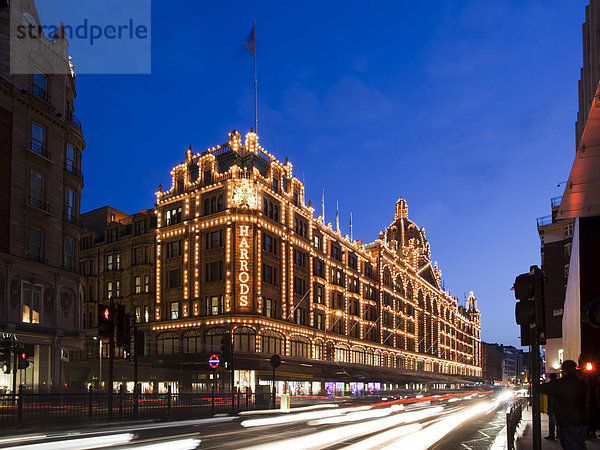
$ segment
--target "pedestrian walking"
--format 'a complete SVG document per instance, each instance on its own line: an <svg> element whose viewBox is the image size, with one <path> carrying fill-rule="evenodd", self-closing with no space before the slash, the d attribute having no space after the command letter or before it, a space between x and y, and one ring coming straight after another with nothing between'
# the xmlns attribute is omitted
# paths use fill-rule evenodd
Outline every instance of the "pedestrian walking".
<svg viewBox="0 0 600 450"><path fill-rule="evenodd" d="M556 427L554 414L553 407L553 401L551 395L547 395L547 411L549 428L549 432L548 436L545 436L545 439L550 440L556 440ZM549 382L556 381L557 377L556 373L551 373Z"/></svg>
<svg viewBox="0 0 600 450"><path fill-rule="evenodd" d="M587 385L578 372L576 363L571 360L565 360L562 365L562 378L541 385L538 391L552 397L552 407L558 429L558 436L562 447L566 450L575 450L586 449L586 436L589 424L587 410Z"/></svg>

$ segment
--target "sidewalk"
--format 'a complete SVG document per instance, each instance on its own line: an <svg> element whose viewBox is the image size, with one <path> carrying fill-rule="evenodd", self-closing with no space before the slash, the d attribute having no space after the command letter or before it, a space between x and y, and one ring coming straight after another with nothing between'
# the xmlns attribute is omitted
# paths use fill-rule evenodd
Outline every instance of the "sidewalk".
<svg viewBox="0 0 600 450"><path fill-rule="evenodd" d="M526 450L533 449L532 420L532 412L530 408L523 410L521 422L518 429L521 433L517 440L517 449L522 450ZM548 435L548 415L541 413L542 448L550 450L553 449L559 450L562 448L558 440L554 441L550 441L543 438ZM587 450L600 450L600 439L591 439L586 441Z"/></svg>

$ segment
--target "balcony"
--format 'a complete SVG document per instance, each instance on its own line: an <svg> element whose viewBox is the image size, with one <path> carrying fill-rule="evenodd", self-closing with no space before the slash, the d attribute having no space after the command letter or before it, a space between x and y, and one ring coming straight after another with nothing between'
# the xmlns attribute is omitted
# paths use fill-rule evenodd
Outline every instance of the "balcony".
<svg viewBox="0 0 600 450"><path fill-rule="evenodd" d="M80 129L82 128L82 125L79 119L75 116L73 112L68 111L66 115L67 120L74 124Z"/></svg>
<svg viewBox="0 0 600 450"><path fill-rule="evenodd" d="M69 173L73 175L83 181L83 175L81 171L77 168L72 165L67 163L64 167L64 170Z"/></svg>
<svg viewBox="0 0 600 450"><path fill-rule="evenodd" d="M37 198L30 196L29 195L28 200L29 205L46 212L49 212L49 204Z"/></svg>
<svg viewBox="0 0 600 450"><path fill-rule="evenodd" d="M63 221L79 227L81 226L80 220L77 218L71 213L64 212L63 215Z"/></svg>
<svg viewBox="0 0 600 450"><path fill-rule="evenodd" d="M546 215L548 216L538 217L537 220L537 226L540 227L548 225L553 223L553 219L552 215Z"/></svg>
<svg viewBox="0 0 600 450"><path fill-rule="evenodd" d="M39 255L27 254L26 256L28 260L34 261L37 262L48 265L48 260L44 258L43 258Z"/></svg>
<svg viewBox="0 0 600 450"><path fill-rule="evenodd" d="M51 153L46 150L44 145L37 141L31 141L29 147L29 149L38 154L49 160L51 160Z"/></svg>

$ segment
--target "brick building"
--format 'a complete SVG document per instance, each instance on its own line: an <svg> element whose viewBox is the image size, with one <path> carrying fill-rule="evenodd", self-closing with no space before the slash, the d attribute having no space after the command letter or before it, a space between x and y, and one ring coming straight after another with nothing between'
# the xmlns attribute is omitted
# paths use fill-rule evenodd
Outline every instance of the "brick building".
<svg viewBox="0 0 600 450"><path fill-rule="evenodd" d="M79 348L82 343L82 284L77 271L78 259L80 194L83 187L83 177L81 173L81 154L85 146L80 123L74 115L75 77L67 52L68 42L59 36L47 37L42 34L21 44L28 47L27 53L11 40L11 27L16 23L37 26L40 22L33 0L0 5L0 294L0 333L29 354L30 366L16 375L0 374L0 389L12 390L15 382L35 391L55 390L65 386L68 378L66 366L68 351Z"/></svg>
<svg viewBox="0 0 600 450"><path fill-rule="evenodd" d="M492 385L503 382L503 364L504 354L503 345L481 342L482 358L482 376L483 382Z"/></svg>
<svg viewBox="0 0 600 450"><path fill-rule="evenodd" d="M132 308L149 306L150 298L133 296L135 269L124 263L124 255L132 255L138 244L149 246L148 236L154 237L155 261L143 270L154 270L150 321L141 320L138 327L145 332L144 347L148 355L141 359L143 389L206 389L209 381L208 355L219 352L223 334L232 333L235 358L235 382L238 387L255 389L270 382L269 355L278 354L287 362L276 375L291 393L337 390L377 389L385 384L437 382L452 383L481 377L480 342L480 315L472 293L464 306L441 288L441 273L430 259L430 250L424 230L409 219L406 201L398 200L393 221L370 245L341 235L338 229L313 216L314 208L305 202L303 183L293 176L291 162L281 163L258 144L257 134L248 133L243 144L240 134L234 130L225 144L195 155L188 149L184 163L171 170L172 186L168 191L157 191L156 232L143 236L117 234L113 243L107 231L126 219L135 230L136 217L129 219L108 208L103 209L101 224L106 226L105 236L82 253L82 259L107 267L109 255L120 253L121 272L109 271L87 279L99 302L107 303L112 281L113 301L126 303L128 310L138 316ZM117 374L114 379L130 379L130 365L122 364L125 375ZM119 296L114 295L117 281L121 281ZM111 210L115 214L114 221L106 219ZM85 310L94 312L91 300Z"/></svg>

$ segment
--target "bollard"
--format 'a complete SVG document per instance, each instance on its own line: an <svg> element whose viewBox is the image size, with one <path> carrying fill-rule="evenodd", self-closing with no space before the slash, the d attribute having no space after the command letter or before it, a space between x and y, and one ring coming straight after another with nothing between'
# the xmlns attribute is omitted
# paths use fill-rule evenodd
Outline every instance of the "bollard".
<svg viewBox="0 0 600 450"><path fill-rule="evenodd" d="M93 393L93 389L91 385L90 384L88 391L88 416L90 417L92 416L93 402L93 397L92 399Z"/></svg>
<svg viewBox="0 0 600 450"><path fill-rule="evenodd" d="M18 400L17 398L18 406L18 419L20 423L22 421L23 401L23 395L24 390L23 385L19 385L18 392Z"/></svg>
<svg viewBox="0 0 600 450"><path fill-rule="evenodd" d="M172 391L170 383L168 386L167 399L167 420L170 420L171 416L171 402L172 404L171 395Z"/></svg>
<svg viewBox="0 0 600 450"><path fill-rule="evenodd" d="M119 417L122 418L123 418L124 412L123 408L124 400L124 396L125 388L123 384L121 384L119 388Z"/></svg>

